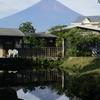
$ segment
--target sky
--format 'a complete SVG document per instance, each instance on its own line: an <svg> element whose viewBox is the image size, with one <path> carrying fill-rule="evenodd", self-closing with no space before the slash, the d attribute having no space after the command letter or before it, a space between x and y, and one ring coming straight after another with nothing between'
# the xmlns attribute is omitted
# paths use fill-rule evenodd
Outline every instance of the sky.
<svg viewBox="0 0 100 100"><path fill-rule="evenodd" d="M85 16L87 16L100 15L100 3L98 3L98 0L56 0L58 1L71 9ZM29 7L42 0L0 0L0 19L4 18L5 17L9 16L16 13Z"/></svg>
<svg viewBox="0 0 100 100"><path fill-rule="evenodd" d="M21 89L17 91L17 94L18 98L26 100L42 100L37 97L28 92L26 93L24 93L22 89ZM55 100L69 100L69 98L64 95L59 98Z"/></svg>

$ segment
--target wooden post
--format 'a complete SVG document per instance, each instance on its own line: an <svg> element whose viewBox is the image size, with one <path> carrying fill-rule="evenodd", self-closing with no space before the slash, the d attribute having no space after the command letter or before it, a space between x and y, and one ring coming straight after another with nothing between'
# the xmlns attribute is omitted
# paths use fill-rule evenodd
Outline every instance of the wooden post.
<svg viewBox="0 0 100 100"><path fill-rule="evenodd" d="M64 58L65 47L64 44L64 38L62 38L62 57Z"/></svg>
<svg viewBox="0 0 100 100"><path fill-rule="evenodd" d="M62 71L62 89L64 89L64 71Z"/></svg>
<svg viewBox="0 0 100 100"><path fill-rule="evenodd" d="M22 85L24 82L24 73L25 72L21 71L21 81Z"/></svg>

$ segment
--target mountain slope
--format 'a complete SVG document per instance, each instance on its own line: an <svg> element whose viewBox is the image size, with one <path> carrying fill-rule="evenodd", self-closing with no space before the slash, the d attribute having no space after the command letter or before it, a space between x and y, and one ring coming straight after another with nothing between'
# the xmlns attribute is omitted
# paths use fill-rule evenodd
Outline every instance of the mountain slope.
<svg viewBox="0 0 100 100"><path fill-rule="evenodd" d="M32 22L34 27L35 27L37 32L44 31L48 30L49 29L53 26L58 25L70 25L70 23L72 23L78 16L82 16L79 13L75 12L62 4L55 0L41 0L41 1L30 7L24 10L12 15L13 16L9 16L2 19L0 19L0 27L14 28L18 28L21 22L22 23L23 23L27 21L30 22Z"/></svg>
<svg viewBox="0 0 100 100"><path fill-rule="evenodd" d="M45 86L45 89L40 89L40 85L39 87L35 87L35 91L32 91L29 93L40 99L41 100L55 100L61 97L63 95L59 95L58 96L57 91L51 90L50 87Z"/></svg>

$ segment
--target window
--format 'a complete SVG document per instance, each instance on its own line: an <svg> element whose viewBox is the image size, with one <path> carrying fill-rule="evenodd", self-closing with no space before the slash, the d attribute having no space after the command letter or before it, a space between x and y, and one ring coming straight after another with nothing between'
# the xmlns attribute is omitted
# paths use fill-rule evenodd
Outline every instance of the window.
<svg viewBox="0 0 100 100"><path fill-rule="evenodd" d="M6 42L6 44L12 44L12 42Z"/></svg>
<svg viewBox="0 0 100 100"><path fill-rule="evenodd" d="M15 43L15 48L22 48L22 40L21 39L17 40L16 38Z"/></svg>
<svg viewBox="0 0 100 100"><path fill-rule="evenodd" d="M53 42L52 38L51 40L50 38L50 42Z"/></svg>

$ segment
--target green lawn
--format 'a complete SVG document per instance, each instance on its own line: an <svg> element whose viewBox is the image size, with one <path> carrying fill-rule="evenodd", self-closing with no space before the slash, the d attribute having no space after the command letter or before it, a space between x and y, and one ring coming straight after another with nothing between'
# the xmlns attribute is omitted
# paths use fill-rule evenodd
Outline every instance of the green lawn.
<svg viewBox="0 0 100 100"><path fill-rule="evenodd" d="M82 99L83 100L90 100L90 98L92 98L91 100L100 100L100 58L98 57L72 57L74 58L69 58L64 61L62 65L60 65L60 68L67 72L68 73L70 77L75 77L73 78L69 78L72 80L69 80L69 84L67 85L69 85L68 90L75 95L76 95Z"/></svg>

